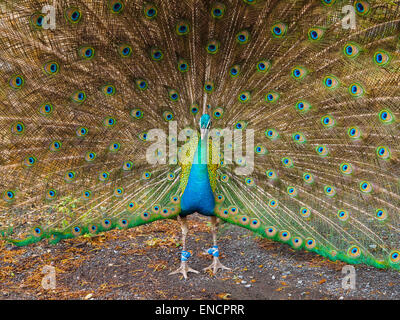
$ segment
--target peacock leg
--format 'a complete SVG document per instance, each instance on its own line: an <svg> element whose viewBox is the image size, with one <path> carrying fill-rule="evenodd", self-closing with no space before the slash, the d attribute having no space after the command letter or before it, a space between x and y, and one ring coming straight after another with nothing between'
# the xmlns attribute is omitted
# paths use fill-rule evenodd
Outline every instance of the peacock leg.
<svg viewBox="0 0 400 320"><path fill-rule="evenodd" d="M179 268L175 271L171 272L169 275L180 273L184 276L185 279L187 279L187 272L190 272L199 273L198 271L193 269L188 266L188 262L187 261L191 255L190 252L186 251L186 237L188 232L187 219L186 217L182 217L178 216L178 220L180 223L182 231L182 247L181 260L181 264Z"/></svg>
<svg viewBox="0 0 400 320"><path fill-rule="evenodd" d="M231 270L231 269L225 266L220 262L219 257L219 252L217 244L217 228L218 224L217 217L213 216L212 215L211 220L212 225L211 229L213 240L213 247L208 250L209 254L213 255L213 263L209 266L203 269L204 271L208 270L212 270L215 275L219 269L226 270Z"/></svg>

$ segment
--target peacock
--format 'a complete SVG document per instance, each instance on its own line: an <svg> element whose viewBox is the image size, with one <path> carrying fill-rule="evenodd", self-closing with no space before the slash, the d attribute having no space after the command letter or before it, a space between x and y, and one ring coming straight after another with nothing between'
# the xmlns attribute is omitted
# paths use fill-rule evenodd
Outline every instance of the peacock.
<svg viewBox="0 0 400 320"><path fill-rule="evenodd" d="M190 251L186 245L188 215L195 213L211 217L212 246L207 252L214 258L208 269L215 273L229 269L220 262L217 235L219 223L229 223L246 228L263 237L286 244L297 250L308 250L334 261L400 270L400 2L387 0L96 0L7 0L0 2L0 226L1 238L17 246L24 246L46 239L52 244L69 238L134 227L163 219L177 219L182 229L181 265L173 274L199 273L189 266Z"/></svg>

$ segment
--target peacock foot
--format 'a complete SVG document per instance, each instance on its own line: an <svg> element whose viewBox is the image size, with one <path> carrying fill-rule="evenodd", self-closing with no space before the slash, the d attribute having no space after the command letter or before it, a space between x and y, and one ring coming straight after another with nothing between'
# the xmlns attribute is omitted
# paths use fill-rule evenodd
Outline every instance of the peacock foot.
<svg viewBox="0 0 400 320"><path fill-rule="evenodd" d="M187 274L188 272L199 273L199 271L193 269L188 266L187 261L181 261L181 265L180 266L177 270L170 273L169 275L171 275L180 273L185 277L183 278L187 279Z"/></svg>
<svg viewBox="0 0 400 320"><path fill-rule="evenodd" d="M230 270L232 269L225 266L220 262L219 258L214 256L213 259L213 263L209 266L203 269L203 271L212 270L213 272L213 274L215 274L217 273L219 269L226 270Z"/></svg>

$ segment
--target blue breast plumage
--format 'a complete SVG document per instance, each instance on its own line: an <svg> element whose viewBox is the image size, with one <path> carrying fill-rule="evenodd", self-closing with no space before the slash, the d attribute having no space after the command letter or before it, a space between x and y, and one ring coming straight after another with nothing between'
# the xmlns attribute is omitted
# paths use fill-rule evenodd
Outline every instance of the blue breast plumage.
<svg viewBox="0 0 400 320"><path fill-rule="evenodd" d="M207 150L206 139L201 139L198 144L194 157L187 185L181 199L181 216L185 216L197 212L203 215L210 216L214 215L215 200L210 183L207 162Z"/></svg>

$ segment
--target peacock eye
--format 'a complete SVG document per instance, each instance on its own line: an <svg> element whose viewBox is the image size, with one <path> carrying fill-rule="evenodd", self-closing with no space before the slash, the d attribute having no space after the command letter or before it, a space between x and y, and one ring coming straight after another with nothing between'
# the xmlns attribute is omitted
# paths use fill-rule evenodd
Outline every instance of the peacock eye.
<svg viewBox="0 0 400 320"><path fill-rule="evenodd" d="M215 40L212 40L207 44L206 49L209 54L216 54L219 50L220 44L219 42Z"/></svg>
<svg viewBox="0 0 400 320"><path fill-rule="evenodd" d="M275 102L280 98L280 94L274 91L270 91L272 92L268 92L265 96L265 101L268 103L273 103Z"/></svg>
<svg viewBox="0 0 400 320"><path fill-rule="evenodd" d="M357 83L352 83L354 84L351 84L348 90L351 95L356 98L363 96L365 90L361 84Z"/></svg>
<svg viewBox="0 0 400 320"><path fill-rule="evenodd" d="M212 7L211 12L212 17L216 19L220 19L224 16L225 10L226 9L224 4L220 3L217 3Z"/></svg>
<svg viewBox="0 0 400 320"><path fill-rule="evenodd" d="M176 29L176 34L180 36L188 34L190 31L190 25L185 21L180 21L176 26L175 31Z"/></svg>
<svg viewBox="0 0 400 320"><path fill-rule="evenodd" d="M380 51L375 52L373 60L377 66L383 66L389 63L390 59L390 58L389 54L382 50L378 50Z"/></svg>
<svg viewBox="0 0 400 320"><path fill-rule="evenodd" d="M345 45L343 51L346 57L351 58L356 58L360 53L360 48L358 44L352 42Z"/></svg>
<svg viewBox="0 0 400 320"><path fill-rule="evenodd" d="M271 28L272 35L276 38L281 38L285 36L287 31L287 25L284 23L281 22L274 24Z"/></svg>
<svg viewBox="0 0 400 320"><path fill-rule="evenodd" d="M132 52L132 47L130 45L126 44L120 44L118 48L118 52L122 58L127 58L131 56Z"/></svg>
<svg viewBox="0 0 400 320"><path fill-rule="evenodd" d="M325 30L321 28L317 27L315 27L310 29L309 28L308 35L309 39L311 42L315 42L321 40L322 36L323 38L324 32Z"/></svg>
<svg viewBox="0 0 400 320"><path fill-rule="evenodd" d="M48 62L43 65L43 71L48 75L53 75L58 73L59 69L59 64L57 62L53 61L49 62Z"/></svg>
<svg viewBox="0 0 400 320"><path fill-rule="evenodd" d="M157 9L153 4L149 4L144 6L143 11L146 18L152 20L150 19L154 19L157 15Z"/></svg>
<svg viewBox="0 0 400 320"><path fill-rule="evenodd" d="M81 19L82 16L81 13L80 9L75 7L70 7L65 10L64 15L68 22L74 24L78 23Z"/></svg>
<svg viewBox="0 0 400 320"><path fill-rule="evenodd" d="M109 0L109 7L111 12L115 14L122 12L124 5L122 1L114 0Z"/></svg>
<svg viewBox="0 0 400 320"><path fill-rule="evenodd" d="M20 75L14 75L9 81L9 85L14 89L19 89L23 87L24 83L24 78Z"/></svg>
<svg viewBox="0 0 400 320"><path fill-rule="evenodd" d="M156 48L152 48L150 51L150 56L152 60L156 61L160 61L162 60L164 55L163 54L161 50L162 49Z"/></svg>
<svg viewBox="0 0 400 320"><path fill-rule="evenodd" d="M358 15L363 16L369 13L370 9L370 5L367 1L363 0L358 0L354 2L354 6L355 10Z"/></svg>
<svg viewBox="0 0 400 320"><path fill-rule="evenodd" d="M246 30L242 30L244 31L240 31L236 36L236 39L237 43L241 44L245 44L249 42L250 37L250 33Z"/></svg>
<svg viewBox="0 0 400 320"><path fill-rule="evenodd" d="M339 88L340 83L337 77L336 77L332 75L327 75L323 80L323 85L328 89L332 90L337 88L338 86Z"/></svg>
<svg viewBox="0 0 400 320"><path fill-rule="evenodd" d="M295 66L291 71L291 75L294 79L299 80L303 79L308 73L308 70L305 68L301 66Z"/></svg>

